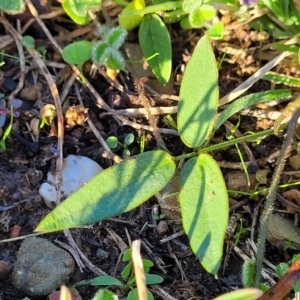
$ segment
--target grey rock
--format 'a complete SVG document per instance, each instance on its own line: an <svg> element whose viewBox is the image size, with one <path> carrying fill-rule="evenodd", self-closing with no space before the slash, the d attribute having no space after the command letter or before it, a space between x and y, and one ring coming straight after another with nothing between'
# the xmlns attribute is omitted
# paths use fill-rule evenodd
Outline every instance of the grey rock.
<svg viewBox="0 0 300 300"><path fill-rule="evenodd" d="M108 257L108 253L102 249L100 248L98 248L96 253L97 259L98 257L100 261L103 261L107 259Z"/></svg>
<svg viewBox="0 0 300 300"><path fill-rule="evenodd" d="M270 215L270 216L267 235L267 239L272 245L276 246L279 241L283 242L285 246L287 244L289 248L299 251L300 249L300 228L294 225L292 220L287 219L283 217L279 214L278 213L274 213Z"/></svg>
<svg viewBox="0 0 300 300"><path fill-rule="evenodd" d="M17 260L14 267L12 277L12 283L15 288L29 296L42 296L50 293L69 281L75 269L75 264L71 255L64 250L54 245L50 242L44 239L35 237L27 237L22 243L17 255Z"/></svg>

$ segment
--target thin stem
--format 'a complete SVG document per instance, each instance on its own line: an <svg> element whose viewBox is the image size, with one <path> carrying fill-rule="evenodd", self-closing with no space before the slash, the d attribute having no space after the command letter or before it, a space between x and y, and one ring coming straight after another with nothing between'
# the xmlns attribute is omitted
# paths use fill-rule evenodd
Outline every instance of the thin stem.
<svg viewBox="0 0 300 300"><path fill-rule="evenodd" d="M271 130L268 130L257 133L250 135L242 136L242 137L231 140L217 144L204 148L199 151L201 153L206 153L214 151L231 146L239 143L244 141L255 140L273 134L273 129L269 129Z"/></svg>
<svg viewBox="0 0 300 300"><path fill-rule="evenodd" d="M235 145L243 141L256 140L263 137L273 134L273 129L269 129L271 130L268 130L257 133L251 135L243 136L242 137L231 140L217 144L209 146L205 148L199 150L198 153L194 152L186 154L185 154L175 157L175 161L177 161L192 157L202 153L207 153L225 148L229 147L230 146Z"/></svg>
<svg viewBox="0 0 300 300"><path fill-rule="evenodd" d="M256 271L254 287L259 287L261 277L261 273L265 247L266 238L268 227L269 218L273 210L273 204L276 197L276 192L280 178L280 177L285 166L286 160L290 149L290 145L293 137L293 132L300 114L300 107L295 112L288 125L286 137L281 150L280 155L277 161L276 168L274 173L272 182L266 200L265 207L263 213L261 217L260 226L260 230L258 242L257 258L256 263Z"/></svg>

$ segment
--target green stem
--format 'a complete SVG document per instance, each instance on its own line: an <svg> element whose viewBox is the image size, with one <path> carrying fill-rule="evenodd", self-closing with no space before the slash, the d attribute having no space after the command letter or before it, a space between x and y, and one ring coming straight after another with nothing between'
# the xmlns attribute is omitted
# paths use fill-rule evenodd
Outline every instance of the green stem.
<svg viewBox="0 0 300 300"><path fill-rule="evenodd" d="M5 57L11 58L19 61L20 59L20 58L6 53L2 51L0 51L0 55L4 56ZM28 60L25 60L25 62L31 65L32 65L32 62Z"/></svg>
<svg viewBox="0 0 300 300"><path fill-rule="evenodd" d="M175 157L175 161L177 161L192 157L202 153L207 153L225 148L229 147L230 146L235 145L243 141L256 140L263 137L270 135L274 133L274 129L269 129L271 130L268 130L257 133L251 135L247 135L242 137L231 140L217 144L206 147L207 148L200 149L198 153L194 152L186 154L185 154Z"/></svg>
<svg viewBox="0 0 300 300"><path fill-rule="evenodd" d="M282 146L281 152L276 164L276 168L274 173L272 182L267 196L265 205L264 210L261 217L260 225L260 229L257 249L256 270L254 286L259 287L261 277L261 273L264 255L266 238L267 234L269 218L273 210L273 204L276 197L276 192L280 179L280 177L285 166L286 161L289 151L294 129L297 123L297 121L300 115L300 107L295 112L288 125L287 133L286 138Z"/></svg>
<svg viewBox="0 0 300 300"><path fill-rule="evenodd" d="M163 3L149 6L141 10L137 10L125 12L122 12L121 15L125 17L133 16L142 14L146 14L157 13L160 11L165 11L174 10L178 9L182 7L182 1L171 1Z"/></svg>
<svg viewBox="0 0 300 300"><path fill-rule="evenodd" d="M274 131L275 130L272 129L268 130L257 133L250 135L245 136L231 140L217 144L209 146L205 148L199 150L199 153L206 153L214 151L231 146L244 141L254 140L270 135L274 133Z"/></svg>

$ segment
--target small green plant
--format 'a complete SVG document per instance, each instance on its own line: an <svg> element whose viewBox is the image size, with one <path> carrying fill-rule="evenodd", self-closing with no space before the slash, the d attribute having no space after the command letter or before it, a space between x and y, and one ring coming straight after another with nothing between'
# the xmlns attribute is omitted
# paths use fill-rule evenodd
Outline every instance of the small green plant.
<svg viewBox="0 0 300 300"><path fill-rule="evenodd" d="M110 68L119 70L124 69L125 65L125 60L123 55L119 49L125 41L127 35L127 31L123 29L119 28L114 28L110 29L105 26L101 26L98 31L99 36L103 39L98 41L93 44L91 42L84 40L72 43L66 46L63 50L62 56L64 60L68 63L72 64L81 65L88 60L92 59L95 64L100 65L106 65Z"/></svg>
<svg viewBox="0 0 300 300"><path fill-rule="evenodd" d="M205 269L212 274L217 275L222 260L224 239L228 223L228 195L224 179L217 162L207 153L239 143L248 139L255 139L272 134L273 130L266 131L244 136L215 145L206 146L214 132L229 118L238 111L257 103L290 96L290 91L286 90L267 91L245 96L235 101L219 114L219 118L216 118L218 110L218 69L208 37L204 36L198 43L187 65L180 89L177 122L178 132L184 144L191 149L190 153L174 157L165 151L159 150L142 153L113 166L101 172L75 193L71 195L60 205L41 221L36 230L46 232L54 231L93 223L128 211L138 206L165 187L175 174L177 161L186 160L179 177L179 191L178 196L181 209L183 227L190 240L191 248ZM78 201L84 197L85 201ZM67 216L64 211L70 212Z"/></svg>
<svg viewBox="0 0 300 300"><path fill-rule="evenodd" d="M6 146L5 142L10 133L12 128L13 118L14 117L18 117L20 113L16 110L22 105L22 101L18 99L14 99L11 101L10 110L6 109L6 103L4 99L0 99L0 128L2 128L5 123L6 117L6 115L10 114L10 122L9 124L4 131L3 135L0 141L0 148L5 151L6 150ZM5 95L1 94L2 98Z"/></svg>
<svg viewBox="0 0 300 300"><path fill-rule="evenodd" d="M119 146L124 148L123 149L122 155L124 158L129 157L130 157L130 152L128 148L128 146L132 144L133 143L135 138L133 134L129 133L131 134L127 134L124 139L124 144L123 144L119 141L117 137L113 136L108 137L106 140L107 145L112 149L116 149L117 150Z"/></svg>
<svg viewBox="0 0 300 300"><path fill-rule="evenodd" d="M251 231L251 229L249 228L244 228L242 222L242 218L240 221L240 224L236 233L234 236L235 239L234 246L237 246L240 241L241 236L247 232L247 231Z"/></svg>
<svg viewBox="0 0 300 300"><path fill-rule="evenodd" d="M121 277L127 282L125 284L116 278L111 276L101 276L88 280L84 280L77 283L72 287L74 288L81 285L89 284L95 286L115 286L122 289L127 295L127 300L138 300L138 295L136 287L136 279L133 268L132 257L132 250L128 248L124 253L122 258L123 262L128 262L121 273ZM147 259L142 259L146 280L146 285L157 284L163 282L163 278L161 276L154 274L150 274L150 268L154 265L153 262ZM112 293L106 290L101 290L97 292L97 297L101 294L103 298L99 298L99 299L108 300L112 298ZM148 289L148 299L154 299L152 294ZM93 298L93 299L98 299L98 298Z"/></svg>
<svg viewBox="0 0 300 300"><path fill-rule="evenodd" d="M160 215L155 215L154 214L153 219L159 221L157 220L161 220L165 218L165 214L158 214Z"/></svg>

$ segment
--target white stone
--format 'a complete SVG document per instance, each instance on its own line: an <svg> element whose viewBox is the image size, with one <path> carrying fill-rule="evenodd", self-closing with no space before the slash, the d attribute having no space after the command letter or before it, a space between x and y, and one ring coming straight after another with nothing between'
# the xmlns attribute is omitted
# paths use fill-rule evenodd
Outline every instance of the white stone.
<svg viewBox="0 0 300 300"><path fill-rule="evenodd" d="M50 184L47 182L46 182L42 184L39 189L39 192L45 203L50 209L53 209L55 206L57 196L57 192L54 186Z"/></svg>
<svg viewBox="0 0 300 300"><path fill-rule="evenodd" d="M70 155L64 159L64 163L62 173L62 191L67 197L78 190L78 189L103 170L104 169L94 161L88 158L83 156ZM42 196L46 204L49 208L53 208L56 202L57 192L55 188L55 178L50 171L47 178L48 182L42 184L39 190L40 195Z"/></svg>

